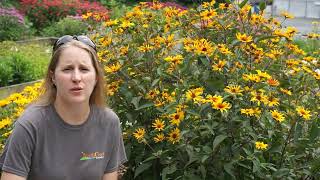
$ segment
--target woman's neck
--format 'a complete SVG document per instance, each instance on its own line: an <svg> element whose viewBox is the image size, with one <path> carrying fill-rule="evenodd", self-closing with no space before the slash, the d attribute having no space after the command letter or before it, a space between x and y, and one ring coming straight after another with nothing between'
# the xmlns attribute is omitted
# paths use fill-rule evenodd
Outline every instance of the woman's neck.
<svg viewBox="0 0 320 180"><path fill-rule="evenodd" d="M62 120L71 125L78 125L82 124L86 121L88 117L90 112L90 108L89 104L84 105L84 104L73 105L69 105L65 103L58 100L57 99L54 103L54 108L55 106L56 111L62 119Z"/></svg>

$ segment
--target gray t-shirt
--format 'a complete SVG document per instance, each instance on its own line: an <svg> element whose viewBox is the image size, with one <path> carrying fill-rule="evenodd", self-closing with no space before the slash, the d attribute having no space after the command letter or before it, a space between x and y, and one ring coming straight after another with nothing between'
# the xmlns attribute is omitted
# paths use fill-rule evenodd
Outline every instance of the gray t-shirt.
<svg viewBox="0 0 320 180"><path fill-rule="evenodd" d="M16 121L14 129L5 146L4 151L0 158L0 168L4 171L25 177L29 180L101 180L104 174L116 171L121 164L127 161L118 117L112 110L99 108L95 106L91 106L90 114L86 122L80 125L71 125L64 122L55 110L54 105L46 106L37 106L33 105L28 107L22 116Z"/></svg>

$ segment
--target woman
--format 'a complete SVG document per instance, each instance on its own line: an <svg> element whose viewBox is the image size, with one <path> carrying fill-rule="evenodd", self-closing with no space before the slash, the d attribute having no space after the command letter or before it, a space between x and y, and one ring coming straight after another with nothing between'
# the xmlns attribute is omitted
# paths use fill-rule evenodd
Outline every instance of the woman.
<svg viewBox="0 0 320 180"><path fill-rule="evenodd" d="M116 114L111 110L105 107L104 103L103 80L103 74L100 68L95 45L90 39L85 36L71 36L67 35L62 37L57 40L53 48L53 53L44 84L44 90L43 94L36 103L28 107L20 118L16 121L13 133L9 138L4 149L4 153L0 156L0 166L2 170L1 180L87 180L110 180L117 179L117 170L120 165L126 161L126 157L121 132L119 120Z"/></svg>

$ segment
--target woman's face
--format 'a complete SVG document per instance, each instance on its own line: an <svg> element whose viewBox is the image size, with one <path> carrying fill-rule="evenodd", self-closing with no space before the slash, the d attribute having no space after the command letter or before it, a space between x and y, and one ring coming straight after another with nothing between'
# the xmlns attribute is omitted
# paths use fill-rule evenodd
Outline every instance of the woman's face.
<svg viewBox="0 0 320 180"><path fill-rule="evenodd" d="M86 51L78 47L70 46L62 51L57 65L55 71L54 69L52 80L56 87L57 91L56 100L69 104L89 103L89 100L97 80L96 76L96 72L92 62L90 54Z"/></svg>

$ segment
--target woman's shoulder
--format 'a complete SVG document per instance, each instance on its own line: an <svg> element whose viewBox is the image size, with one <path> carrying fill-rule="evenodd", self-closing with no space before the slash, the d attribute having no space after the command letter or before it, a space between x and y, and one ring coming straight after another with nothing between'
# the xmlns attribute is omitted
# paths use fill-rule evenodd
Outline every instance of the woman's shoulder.
<svg viewBox="0 0 320 180"><path fill-rule="evenodd" d="M120 122L118 115L110 108L108 107L100 108L102 107L94 107L95 109L94 117L95 115L97 119L100 123L107 124L118 125Z"/></svg>
<svg viewBox="0 0 320 180"><path fill-rule="evenodd" d="M22 125L36 125L40 123L41 122L43 122L43 118L45 118L45 114L47 114L47 112L48 106L43 106L32 104L28 106L27 107L22 114L17 120L18 123Z"/></svg>

